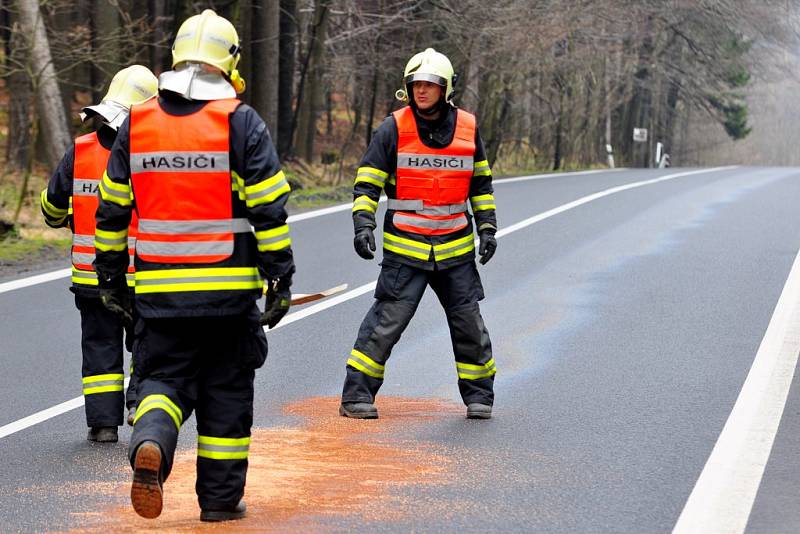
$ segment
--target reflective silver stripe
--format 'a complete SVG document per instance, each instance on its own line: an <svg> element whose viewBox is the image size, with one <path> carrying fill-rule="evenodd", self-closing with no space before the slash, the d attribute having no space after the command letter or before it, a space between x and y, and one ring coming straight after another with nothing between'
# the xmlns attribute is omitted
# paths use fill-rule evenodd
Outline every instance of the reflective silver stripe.
<svg viewBox="0 0 800 534"><path fill-rule="evenodd" d="M198 443L197 446L198 451L202 450L218 452L249 452L249 445L233 446L219 445L215 445L202 443Z"/></svg>
<svg viewBox="0 0 800 534"><path fill-rule="evenodd" d="M246 193L247 201L250 201L270 195L282 188L288 187L288 183L285 179L281 179L281 180L269 187L263 190L252 193L248 192Z"/></svg>
<svg viewBox="0 0 800 534"><path fill-rule="evenodd" d="M478 370L468 369L458 367L457 372L461 375L468 375L475 376L484 375L492 371L496 370L496 365L492 365L486 368Z"/></svg>
<svg viewBox="0 0 800 534"><path fill-rule="evenodd" d="M136 244L137 239L138 238L129 236L128 239L128 246L130 249L134 249Z"/></svg>
<svg viewBox="0 0 800 534"><path fill-rule="evenodd" d="M94 247L94 241L95 237L94 234L73 234L73 245L78 246L87 246Z"/></svg>
<svg viewBox="0 0 800 534"><path fill-rule="evenodd" d="M159 285L168 285L192 283L201 283L234 282L254 282L260 280L258 274L252 275L222 276L186 277L156 278L150 279L144 278L136 278L136 286Z"/></svg>
<svg viewBox="0 0 800 534"><path fill-rule="evenodd" d="M351 353L350 358L351 359L357 362L365 367L369 370L378 375L382 377L384 376L384 369L377 368L371 363L362 358L359 354Z"/></svg>
<svg viewBox="0 0 800 534"><path fill-rule="evenodd" d="M135 153L130 155L131 173L154 172L188 172L192 173L215 172L229 172L230 168L229 161L229 152L182 151L180 152L161 152Z"/></svg>
<svg viewBox="0 0 800 534"><path fill-rule="evenodd" d="M119 245L120 244L127 243L127 235L120 238L114 239L103 237L96 235L95 238L95 242L98 243L109 246Z"/></svg>
<svg viewBox="0 0 800 534"><path fill-rule="evenodd" d="M106 195L123 199L126 203L130 203L130 190L124 192L113 189L105 186L102 181L99 186Z"/></svg>
<svg viewBox="0 0 800 534"><path fill-rule="evenodd" d="M97 381L83 384L83 388L84 390L92 388L110 386L120 386L124 385L124 382L121 378L116 380L111 380Z"/></svg>
<svg viewBox="0 0 800 534"><path fill-rule="evenodd" d="M359 177L366 177L371 178L385 185L386 177L366 170L358 170L356 180L357 182Z"/></svg>
<svg viewBox="0 0 800 534"><path fill-rule="evenodd" d="M387 209L392 210L413 211L419 214L428 215L447 215L461 213L465 212L467 208L467 202L455 204L437 206L426 204L421 200L405 200L389 199L387 202Z"/></svg>
<svg viewBox="0 0 800 534"><path fill-rule="evenodd" d="M77 270L73 270L72 273L72 278L94 279L96 280L98 275L94 272L89 272Z"/></svg>
<svg viewBox="0 0 800 534"><path fill-rule="evenodd" d="M432 248L430 245L423 244L417 245L413 245L394 240L394 239L385 238L384 243L400 249L407 250L411 252L418 253L424 253L429 254Z"/></svg>
<svg viewBox="0 0 800 534"><path fill-rule="evenodd" d="M100 179L74 179L72 192L73 196L96 196L100 182Z"/></svg>
<svg viewBox="0 0 800 534"><path fill-rule="evenodd" d="M421 217L407 215L401 212L394 214L393 221L394 224L402 224L424 229L454 229L462 227L467 224L466 217L462 214L452 219L429 219Z"/></svg>
<svg viewBox="0 0 800 534"><path fill-rule="evenodd" d="M137 241L137 254L141 256L146 255L171 256L195 256L216 255L231 254L233 250L233 240L221 241L199 241L183 242L177 243L146 240L140 237Z"/></svg>
<svg viewBox="0 0 800 534"><path fill-rule="evenodd" d="M433 154L398 154L397 168L440 170L463 171L473 172L473 156L456 156Z"/></svg>
<svg viewBox="0 0 800 534"><path fill-rule="evenodd" d="M72 260L73 264L82 264L91 265L95 258L95 254L72 252Z"/></svg>
<svg viewBox="0 0 800 534"><path fill-rule="evenodd" d="M258 238L258 245L267 245L277 243L283 241L289 240L289 235L288 231L271 237L263 238Z"/></svg>
<svg viewBox="0 0 800 534"><path fill-rule="evenodd" d="M472 201L472 206L475 208L486 205L495 205L495 200L493 199L486 199L484 200L476 201Z"/></svg>
<svg viewBox="0 0 800 534"><path fill-rule="evenodd" d="M139 224L139 232L143 233L169 235L184 234L205 234L228 233L247 233L251 231L251 227L249 221L245 218L237 218L233 219L211 220L195 220L189 221L167 220L140 219Z"/></svg>

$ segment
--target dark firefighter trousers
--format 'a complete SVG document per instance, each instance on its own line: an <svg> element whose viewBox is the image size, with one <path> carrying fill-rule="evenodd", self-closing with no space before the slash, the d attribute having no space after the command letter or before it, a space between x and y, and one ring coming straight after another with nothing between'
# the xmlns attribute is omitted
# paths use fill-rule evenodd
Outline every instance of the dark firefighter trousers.
<svg viewBox="0 0 800 534"><path fill-rule="evenodd" d="M139 403L128 453L132 464L138 447L145 440L155 441L160 447L163 455L162 480L166 480L172 468L180 426L195 410L198 436L196 489L200 506L204 510L224 509L237 504L244 494L253 411L255 369L263 365L267 354L267 339L258 321L260 313L254 302L251 310L244 314L216 317L141 319L136 323L135 348L139 370Z"/></svg>
<svg viewBox="0 0 800 534"><path fill-rule="evenodd" d="M373 402L383 382L384 367L394 347L414 314L426 289L429 284L436 294L446 314L457 368L459 390L465 404L478 403L492 405L494 400L493 385L495 372L489 335L481 316L478 302L485 296L475 262L468 262L443 270L429 271L384 260L375 290L375 301L361 324L354 347L346 367L346 376L342 398L342 403Z"/></svg>
<svg viewBox="0 0 800 534"><path fill-rule="evenodd" d="M130 407L136 404L136 380L133 359L131 365L131 379L126 393L124 393L124 342L125 328L122 320L104 307L99 298L94 297L76 296L75 301L81 317L82 373L83 390L87 425L91 427L110 427L123 425L124 416L124 406Z"/></svg>

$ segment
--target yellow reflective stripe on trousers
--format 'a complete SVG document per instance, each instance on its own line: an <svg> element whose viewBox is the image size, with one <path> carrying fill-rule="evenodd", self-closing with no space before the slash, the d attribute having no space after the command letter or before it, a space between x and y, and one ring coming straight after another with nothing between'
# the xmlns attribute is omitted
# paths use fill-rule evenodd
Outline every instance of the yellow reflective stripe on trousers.
<svg viewBox="0 0 800 534"><path fill-rule="evenodd" d="M492 194L486 194L469 198L471 202L473 212L482 211L492 209L496 209L495 200Z"/></svg>
<svg viewBox="0 0 800 534"><path fill-rule="evenodd" d="M231 290L263 289L263 281L256 267L223 267L221 268L171 269L148 271L136 271L135 276L135 288L136 294L192 291Z"/></svg>
<svg viewBox="0 0 800 534"><path fill-rule="evenodd" d="M149 395L142 400L137 408L134 424L145 414L156 409L162 410L168 414L175 424L178 430L183 422L183 417L182 410L172 401L166 395L160 394Z"/></svg>
<svg viewBox="0 0 800 534"><path fill-rule="evenodd" d="M94 245L97 250L102 251L125 251L128 246L128 227L119 231L108 231L97 228L95 231Z"/></svg>
<svg viewBox="0 0 800 534"><path fill-rule="evenodd" d="M388 176L388 173L379 169L370 167L358 167L357 174L355 181L355 184L362 182L368 183L383 188Z"/></svg>
<svg viewBox="0 0 800 534"><path fill-rule="evenodd" d="M378 202L374 201L365 195L361 195L354 200L352 211L354 212L359 211L367 211L374 214L376 211L378 206Z"/></svg>
<svg viewBox="0 0 800 534"><path fill-rule="evenodd" d="M249 450L250 437L238 438L222 438L198 435L197 454L200 457L217 460L238 460L247 459Z"/></svg>
<svg viewBox="0 0 800 534"><path fill-rule="evenodd" d="M83 395L87 395L112 392L122 392L124 387L124 374L103 374L84 377L82 380L83 386Z"/></svg>
<svg viewBox="0 0 800 534"><path fill-rule="evenodd" d="M491 170L489 165L488 160L482 160L474 163L473 170L473 176L487 176L491 175Z"/></svg>
<svg viewBox="0 0 800 534"><path fill-rule="evenodd" d="M453 241L433 246L434 260L439 261L455 257L466 254L473 250L474 250L474 236L471 232L469 235L462 238L457 239Z"/></svg>
<svg viewBox="0 0 800 534"><path fill-rule="evenodd" d="M122 206L131 206L132 197L130 185L117 183L111 180L105 171L99 187L100 194L103 200L115 203Z"/></svg>
<svg viewBox="0 0 800 534"><path fill-rule="evenodd" d="M400 237L384 232L383 236L384 238L383 248L398 254L426 261L430 258L431 245L427 243Z"/></svg>
<svg viewBox="0 0 800 534"><path fill-rule="evenodd" d="M253 207L257 205L273 202L282 195L290 192L291 188L282 170L276 174L254 185L244 187L247 207Z"/></svg>
<svg viewBox="0 0 800 534"><path fill-rule="evenodd" d="M496 368L494 358L492 358L485 364L481 365L469 364L456 361L457 372L459 379L474 380L491 377L496 374Z"/></svg>
<svg viewBox="0 0 800 534"><path fill-rule="evenodd" d="M288 248L291 244L288 225L283 225L272 229L264 230L255 232L255 236L257 240L257 247L260 252L282 250Z"/></svg>
<svg viewBox="0 0 800 534"><path fill-rule="evenodd" d="M98 286L98 281L96 272L91 271L87 271L78 269L73 266L72 269L71 281L76 284L92 286Z"/></svg>
<svg viewBox="0 0 800 534"><path fill-rule="evenodd" d="M354 348L351 352L351 357L347 360L347 364L366 374L375 378L383 379L384 375L385 367Z"/></svg>

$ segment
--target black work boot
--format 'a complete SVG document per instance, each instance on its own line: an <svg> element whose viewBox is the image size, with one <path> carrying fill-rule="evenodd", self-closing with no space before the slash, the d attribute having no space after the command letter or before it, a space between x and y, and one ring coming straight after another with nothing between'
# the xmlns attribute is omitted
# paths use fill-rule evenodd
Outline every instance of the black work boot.
<svg viewBox="0 0 800 534"><path fill-rule="evenodd" d="M158 517L162 511L163 495L161 473L162 453L158 444L152 441L143 441L136 450L133 469L133 479L131 489L131 503L138 515L150 519Z"/></svg>
<svg viewBox="0 0 800 534"><path fill-rule="evenodd" d="M136 413L136 406L131 406L128 410L127 418L126 421L129 426L133 426Z"/></svg>
<svg viewBox="0 0 800 534"><path fill-rule="evenodd" d="M469 419L490 419L492 416L492 407L493 406L479 403L472 403L468 404L466 417Z"/></svg>
<svg viewBox="0 0 800 534"><path fill-rule="evenodd" d="M357 403L342 403L339 408L339 414L345 417L361 419L378 419L378 411L373 403L359 402Z"/></svg>
<svg viewBox="0 0 800 534"><path fill-rule="evenodd" d="M117 427L93 427L88 430L87 440L90 441L104 443L116 443L118 440L118 434Z"/></svg>
<svg viewBox="0 0 800 534"><path fill-rule="evenodd" d="M217 522L235 520L243 518L246 516L246 506L243 500L240 500L239 503L234 506L223 509L205 509L201 510L200 519L201 521L210 522Z"/></svg>

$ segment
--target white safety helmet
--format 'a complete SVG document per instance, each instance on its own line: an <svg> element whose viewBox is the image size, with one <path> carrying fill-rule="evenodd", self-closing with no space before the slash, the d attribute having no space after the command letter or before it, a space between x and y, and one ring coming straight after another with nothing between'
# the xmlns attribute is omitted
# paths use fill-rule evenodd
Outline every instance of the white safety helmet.
<svg viewBox="0 0 800 534"><path fill-rule="evenodd" d="M453 86L457 77L454 72L451 62L445 55L436 51L432 48L428 48L422 52L416 54L406 63L403 80L404 88L396 91L396 97L406 103L412 93L412 84L416 81L427 81L440 85L444 90L444 100L450 102L453 96Z"/></svg>
<svg viewBox="0 0 800 534"><path fill-rule="evenodd" d="M236 68L240 58L239 38L234 26L225 18L217 15L212 9L206 9L201 14L190 17L180 26L172 48L173 70L162 73L159 79L159 88L175 92L193 100L211 100L234 97L245 90L245 82Z"/></svg>
<svg viewBox="0 0 800 534"><path fill-rule="evenodd" d="M83 108L81 116L82 120L95 115L102 117L104 123L117 130L129 113L130 107L148 100L156 95L158 90L158 81L154 74L146 67L141 65L132 65L117 72L112 79L107 92L99 104L94 105Z"/></svg>

